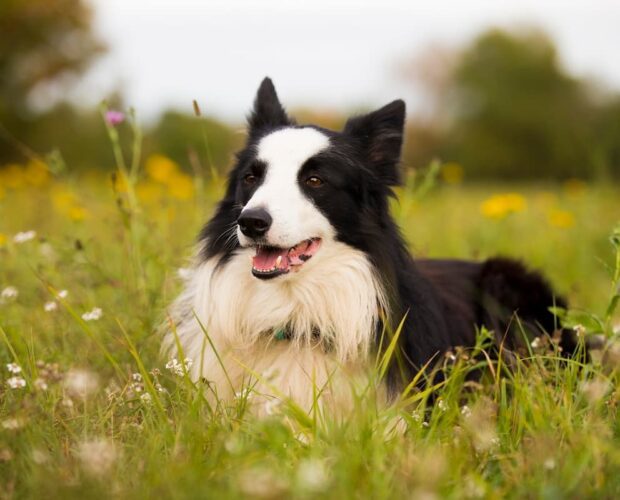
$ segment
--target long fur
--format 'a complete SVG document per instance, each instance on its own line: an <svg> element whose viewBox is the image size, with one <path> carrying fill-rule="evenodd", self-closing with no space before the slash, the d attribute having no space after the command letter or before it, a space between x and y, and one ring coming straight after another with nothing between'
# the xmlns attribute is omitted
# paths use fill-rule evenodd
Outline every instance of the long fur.
<svg viewBox="0 0 620 500"><path fill-rule="evenodd" d="M308 411L316 401L336 407L350 407L352 387L369 380L373 358L386 343L381 335L404 319L397 352L381 392L385 398L401 389L425 366L456 346L473 346L477 327L484 326L494 332L497 346L516 351L527 342L513 320L516 314L533 336L553 331L555 324L549 306L564 304L540 275L509 259L493 259L483 262L448 260L413 260L388 210L388 200L400 177L398 171L405 115L404 103L397 100L376 111L349 120L341 133L295 123L282 108L269 78L261 83L249 121L248 140L231 172L227 192L199 237L199 250L183 291L169 311L172 322L163 343L170 356L179 356L178 347L193 360L191 375L194 380L204 380L219 399L227 402L249 385L260 400L258 412L273 400L289 397ZM256 243L286 248L313 236L321 238L321 249L296 272L264 281L250 273ZM243 210L253 208L268 212L274 220L265 236L246 235L236 223ZM314 176L324 180L319 188L308 187L307 178ZM278 332L286 332L286 338L278 341Z"/></svg>

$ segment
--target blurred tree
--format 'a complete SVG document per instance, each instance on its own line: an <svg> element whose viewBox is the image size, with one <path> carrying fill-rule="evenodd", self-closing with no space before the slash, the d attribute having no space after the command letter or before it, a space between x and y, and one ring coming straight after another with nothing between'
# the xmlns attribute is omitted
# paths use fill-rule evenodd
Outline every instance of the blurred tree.
<svg viewBox="0 0 620 500"><path fill-rule="evenodd" d="M620 168L618 162L611 157L613 150L617 152L620 136L612 123L618 116L617 106L609 98L598 104L589 85L568 75L562 67L552 41L540 31L530 30L513 33L494 29L481 34L464 50L453 57L423 58L422 71L426 74L429 61L449 61L442 71L433 70L433 74L441 76L439 84L433 77L426 95L435 101L431 106L435 119L411 129L411 133L418 142L424 138L425 130L432 134L435 144L421 153L407 150L407 155L418 165L435 155L463 164L467 177L526 178L563 178L571 176L591 177ZM428 79L417 78L418 82L429 87Z"/></svg>
<svg viewBox="0 0 620 500"><path fill-rule="evenodd" d="M84 0L0 0L0 163L24 155L19 146L20 141L28 141L27 133L36 117L40 115L33 106L33 96L53 86L62 87L81 74L95 58L105 50L103 44L96 39L92 32L92 10Z"/></svg>

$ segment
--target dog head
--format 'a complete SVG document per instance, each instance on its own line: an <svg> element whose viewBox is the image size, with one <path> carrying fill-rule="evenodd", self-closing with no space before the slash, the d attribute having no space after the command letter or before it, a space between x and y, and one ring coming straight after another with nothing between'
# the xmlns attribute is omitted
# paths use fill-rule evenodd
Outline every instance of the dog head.
<svg viewBox="0 0 620 500"><path fill-rule="evenodd" d="M338 241L364 251L381 233L382 228L392 227L386 203L392 187L399 182L398 167L403 136L405 105L402 100L397 100L371 113L349 119L342 130L337 132L310 125L298 125L288 115L279 100L271 80L266 77L260 85L248 123L248 137L246 145L237 155L237 162L230 175L228 190L215 216L203 232L206 257L218 255L231 256L239 247L256 249L250 271L259 279L269 279L300 271L309 259L319 260L322 247Z"/></svg>

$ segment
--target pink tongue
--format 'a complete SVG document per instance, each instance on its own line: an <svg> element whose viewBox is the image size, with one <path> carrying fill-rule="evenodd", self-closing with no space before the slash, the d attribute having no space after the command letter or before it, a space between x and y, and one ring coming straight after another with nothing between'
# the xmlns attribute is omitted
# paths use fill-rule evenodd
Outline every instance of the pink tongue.
<svg viewBox="0 0 620 500"><path fill-rule="evenodd" d="M260 247L256 250L256 254L253 258L253 267L258 270L264 271L265 270L269 270L275 267L282 269L288 267L289 262L287 257L288 251L287 249L279 249ZM278 257L281 257L279 264L278 262Z"/></svg>

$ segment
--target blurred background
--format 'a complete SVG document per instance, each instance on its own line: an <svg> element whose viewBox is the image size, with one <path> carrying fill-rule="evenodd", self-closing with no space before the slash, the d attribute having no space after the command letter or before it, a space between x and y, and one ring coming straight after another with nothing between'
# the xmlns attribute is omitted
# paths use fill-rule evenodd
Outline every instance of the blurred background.
<svg viewBox="0 0 620 500"><path fill-rule="evenodd" d="M620 177L620 3L612 0L580 1L436 1L425 4L391 0L381 2L316 0L312 1L88 0L1 0L0 7L0 168L9 182L17 166L40 160L55 168L73 171L112 170L115 165L98 104L105 99L116 110L135 109L144 132L143 158L156 153L176 163L182 171L192 172L192 157L202 153L207 136L210 168L223 172L231 163L231 153L242 143L244 118L260 80L266 75L273 77L282 101L299 120L337 128L349 114L365 111L399 97L405 98L409 109L404 165L415 170L438 158L444 163L443 177L451 183L473 180L607 180ZM199 124L191 103L195 98L203 114Z"/></svg>

